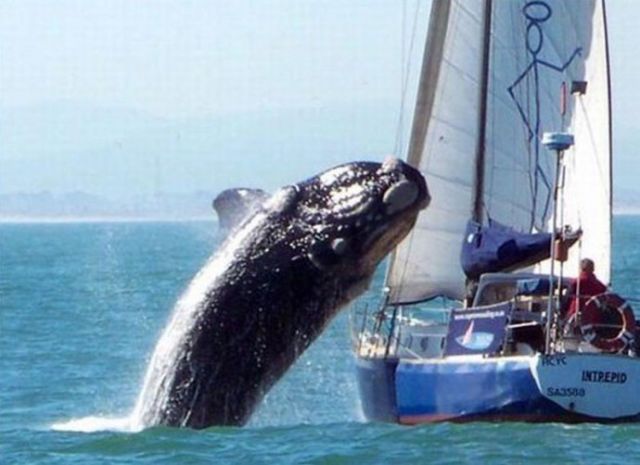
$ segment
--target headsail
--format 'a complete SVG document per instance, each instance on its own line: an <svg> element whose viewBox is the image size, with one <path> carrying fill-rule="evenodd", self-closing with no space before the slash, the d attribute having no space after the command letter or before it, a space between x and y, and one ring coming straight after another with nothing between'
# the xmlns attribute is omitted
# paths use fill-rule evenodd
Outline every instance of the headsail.
<svg viewBox="0 0 640 465"><path fill-rule="evenodd" d="M561 211L563 223L582 228L584 232L580 247L571 248L565 268L569 275L576 275L580 258L589 257L595 261L597 275L605 284L611 281L611 246L612 172L611 161L612 151L609 66L607 43L606 16L604 2L598 1L593 5L592 15L577 24L581 26L580 35L590 38L582 56L583 68L578 79L586 83L585 93L577 92L567 100L571 102L568 125L569 131L575 135L575 146L565 155L566 177L564 200ZM572 3L568 14L585 17L583 2ZM571 86L568 82L567 92L571 92Z"/></svg>
<svg viewBox="0 0 640 465"><path fill-rule="evenodd" d="M408 156L409 162L419 167L428 180L432 196L431 208L421 214L412 234L399 246L391 259L387 282L392 302L418 301L439 295L462 299L464 293L464 276L459 262L460 248L467 222L472 217L483 224L492 219L522 232L550 231L549 222L555 161L539 142L543 131L567 131L576 133L576 144L567 155L566 186L562 222L584 230L583 246L572 252L568 271L572 272L579 254L595 258L602 279L609 279L610 213L610 149L609 90L604 9L601 0L531 1L434 0ZM571 95L570 90L580 81L588 82L585 95Z"/></svg>

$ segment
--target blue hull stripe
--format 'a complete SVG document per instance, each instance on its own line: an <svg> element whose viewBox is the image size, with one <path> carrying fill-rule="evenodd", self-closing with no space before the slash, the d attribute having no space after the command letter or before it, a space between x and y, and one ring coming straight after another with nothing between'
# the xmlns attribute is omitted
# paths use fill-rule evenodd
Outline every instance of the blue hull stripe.
<svg viewBox="0 0 640 465"><path fill-rule="evenodd" d="M392 359L387 360L358 358L356 363L363 410L366 417L371 420L412 424L442 421L494 420L583 422L587 421L608 422L617 422L639 421L638 416L605 420L571 412L541 395L530 370L530 363L525 357L510 359L506 358L477 361L454 361L427 363L414 363Z"/></svg>
<svg viewBox="0 0 640 465"><path fill-rule="evenodd" d="M397 395L398 413L400 417L420 415L440 415L447 414L455 416L475 415L495 410L510 409L514 405L519 405L524 409L522 413L540 408L539 404L542 397L531 374L528 361L508 361L503 359L492 363L413 363L399 362L395 382Z"/></svg>

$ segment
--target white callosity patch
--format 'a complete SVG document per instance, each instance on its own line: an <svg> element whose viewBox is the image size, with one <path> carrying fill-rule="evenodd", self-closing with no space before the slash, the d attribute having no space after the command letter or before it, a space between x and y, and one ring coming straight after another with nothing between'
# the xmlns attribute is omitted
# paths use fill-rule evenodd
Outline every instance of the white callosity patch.
<svg viewBox="0 0 640 465"><path fill-rule="evenodd" d="M353 184L349 186L332 192L328 200L334 211L339 212L340 216L354 216L364 213L370 206L374 199L368 191L366 185L358 184ZM362 200L369 198L369 201L364 201Z"/></svg>
<svg viewBox="0 0 640 465"><path fill-rule="evenodd" d="M389 173L398 170L401 166L403 162L399 159L395 157L391 156L388 156L384 161L382 167L382 172Z"/></svg>
<svg viewBox="0 0 640 465"><path fill-rule="evenodd" d="M348 177L353 175L353 167L348 165L335 168L328 171L319 175L319 181L324 185L329 187L336 183L343 181L345 176Z"/></svg>
<svg viewBox="0 0 640 465"><path fill-rule="evenodd" d="M200 304L204 301L207 293L214 287L235 258L237 253L243 250L251 235L267 217L264 213L259 213L234 234L226 245L220 249L220 253L215 254L196 276L176 304L171 321L160 338L157 344L148 367L143 386L131 416L132 429L136 429L156 424L163 407L169 399L167 389L172 383L172 377L175 373L175 365L178 361L183 350L186 336L198 320L199 313L204 310Z"/></svg>

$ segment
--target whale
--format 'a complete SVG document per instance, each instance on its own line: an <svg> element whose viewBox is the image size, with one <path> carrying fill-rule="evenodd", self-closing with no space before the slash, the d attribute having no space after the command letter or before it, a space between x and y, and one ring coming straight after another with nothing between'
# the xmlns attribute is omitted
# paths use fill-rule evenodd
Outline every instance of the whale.
<svg viewBox="0 0 640 465"><path fill-rule="evenodd" d="M241 222L195 277L182 297L154 352L134 415L143 426L161 425L199 429L217 425L242 426L247 422L263 397L322 332L338 311L367 289L378 264L411 230L420 211L427 207L430 197L425 180L419 171L395 158L383 162L354 162L335 167L299 183L279 189L253 213Z"/></svg>
<svg viewBox="0 0 640 465"><path fill-rule="evenodd" d="M213 199L212 206L217 215L220 229L224 234L228 234L232 230L240 224L243 219L252 213L265 201L269 198L269 194L263 190L255 188L243 188L230 188L222 191Z"/></svg>

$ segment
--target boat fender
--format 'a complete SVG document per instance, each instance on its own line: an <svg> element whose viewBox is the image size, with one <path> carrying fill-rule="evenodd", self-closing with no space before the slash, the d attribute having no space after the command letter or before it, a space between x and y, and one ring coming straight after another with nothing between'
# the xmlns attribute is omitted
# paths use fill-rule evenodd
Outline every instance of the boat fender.
<svg viewBox="0 0 640 465"><path fill-rule="evenodd" d="M632 308L624 299L617 294L613 293L604 293L593 296L589 299L581 313L581 322L580 329L583 339L595 347L607 352L619 352L624 349L633 345L635 338L635 334L636 322ZM600 336L595 332L595 328L599 322L600 316L607 308L618 311L623 322L620 332L614 338L605 338Z"/></svg>

